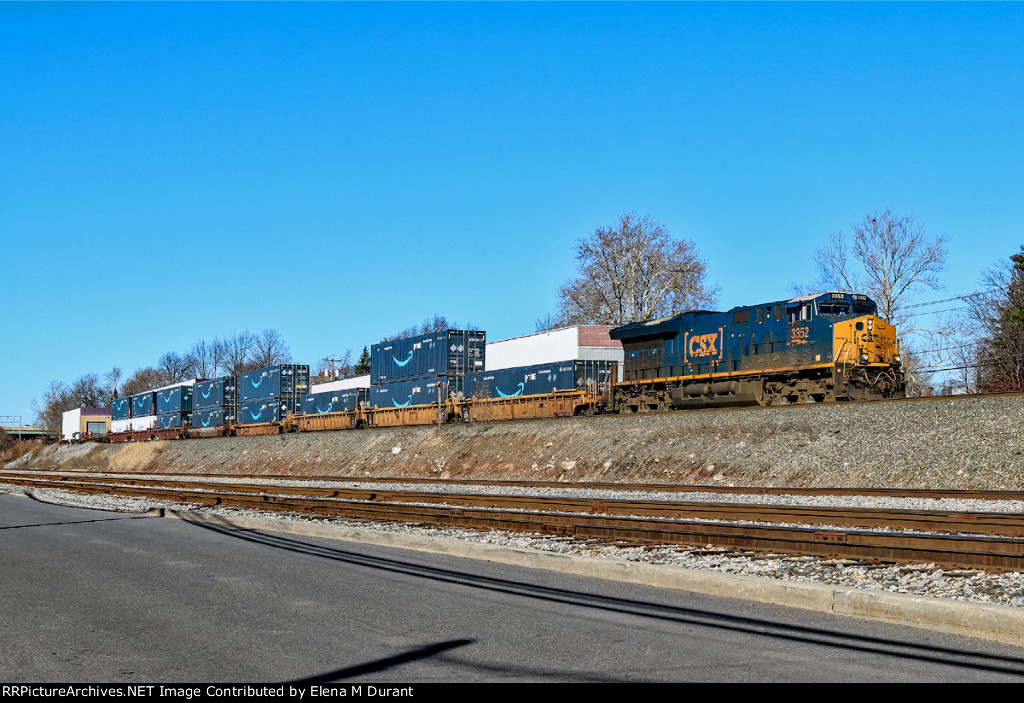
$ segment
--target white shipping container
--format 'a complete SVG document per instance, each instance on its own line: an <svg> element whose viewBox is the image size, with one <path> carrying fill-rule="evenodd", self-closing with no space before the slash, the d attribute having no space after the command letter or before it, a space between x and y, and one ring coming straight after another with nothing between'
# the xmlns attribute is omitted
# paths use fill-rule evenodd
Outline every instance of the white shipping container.
<svg viewBox="0 0 1024 703"><path fill-rule="evenodd" d="M156 426L157 416L153 415L149 416L139 417L111 421L111 432L116 433L147 430Z"/></svg>
<svg viewBox="0 0 1024 703"><path fill-rule="evenodd" d="M190 379L188 380L180 381L172 384L153 389L150 389L154 392L171 389L180 386L194 386L198 379Z"/></svg>
<svg viewBox="0 0 1024 703"><path fill-rule="evenodd" d="M322 393L359 388L369 388L371 384L370 381L370 375L366 375L324 383L310 386L309 393Z"/></svg>
<svg viewBox="0 0 1024 703"><path fill-rule="evenodd" d="M602 360L619 362L620 374L624 355L621 342L611 339L608 333L614 327L608 326L575 326L487 343L485 361L487 371L572 360Z"/></svg>
<svg viewBox="0 0 1024 703"><path fill-rule="evenodd" d="M66 441L75 439L75 434L80 432L81 416L81 408L77 408L63 413L62 418L62 439Z"/></svg>

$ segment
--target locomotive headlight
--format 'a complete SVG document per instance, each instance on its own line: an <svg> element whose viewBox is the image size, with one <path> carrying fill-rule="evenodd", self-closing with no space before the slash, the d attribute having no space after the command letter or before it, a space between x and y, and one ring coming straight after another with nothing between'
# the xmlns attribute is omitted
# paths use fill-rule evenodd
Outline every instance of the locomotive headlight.
<svg viewBox="0 0 1024 703"><path fill-rule="evenodd" d="M873 326L873 318L869 318L867 321L867 329L872 332Z"/></svg>
<svg viewBox="0 0 1024 703"><path fill-rule="evenodd" d="M861 354L861 361L866 363L869 359L869 355L867 351L863 351Z"/></svg>
<svg viewBox="0 0 1024 703"><path fill-rule="evenodd" d="M893 356L893 363L898 364L900 364L902 361L901 355L897 354Z"/></svg>

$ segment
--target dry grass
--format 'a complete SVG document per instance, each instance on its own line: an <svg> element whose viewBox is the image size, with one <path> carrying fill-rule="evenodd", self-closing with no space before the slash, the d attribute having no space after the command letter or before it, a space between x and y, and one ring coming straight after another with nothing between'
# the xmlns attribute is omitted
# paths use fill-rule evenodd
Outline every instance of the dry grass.
<svg viewBox="0 0 1024 703"><path fill-rule="evenodd" d="M116 449L108 450L108 470L112 472L141 472L146 470L167 445L167 441L150 441L148 442L130 442L119 445Z"/></svg>
<svg viewBox="0 0 1024 703"><path fill-rule="evenodd" d="M41 449L44 445L39 442L29 442L25 441L19 442L15 441L14 443L0 449L0 465L1 465L19 458L37 449Z"/></svg>

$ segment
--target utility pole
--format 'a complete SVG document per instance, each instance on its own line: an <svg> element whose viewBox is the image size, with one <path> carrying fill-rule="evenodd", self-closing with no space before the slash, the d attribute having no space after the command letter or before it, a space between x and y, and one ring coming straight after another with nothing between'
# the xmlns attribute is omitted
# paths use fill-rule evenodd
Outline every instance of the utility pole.
<svg viewBox="0 0 1024 703"><path fill-rule="evenodd" d="M335 378L335 363L338 362L343 361L343 359L338 359L333 357L323 359L330 363L330 377L333 381Z"/></svg>

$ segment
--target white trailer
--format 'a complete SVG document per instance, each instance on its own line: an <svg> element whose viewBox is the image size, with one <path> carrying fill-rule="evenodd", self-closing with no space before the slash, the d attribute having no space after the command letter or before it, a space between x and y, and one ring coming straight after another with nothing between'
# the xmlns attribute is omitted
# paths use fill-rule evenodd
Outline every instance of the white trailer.
<svg viewBox="0 0 1024 703"><path fill-rule="evenodd" d="M119 433L135 431L142 431L154 428L157 422L157 416L151 415L149 416L137 417L111 421L111 433Z"/></svg>
<svg viewBox="0 0 1024 703"><path fill-rule="evenodd" d="M366 375L356 377L323 383L310 386L309 393L323 393L360 388L368 388L371 386L370 379L370 375Z"/></svg>
<svg viewBox="0 0 1024 703"><path fill-rule="evenodd" d="M492 342L486 345L485 362L487 371L572 360L602 360L618 362L621 375L624 354L621 342L611 339L609 335L612 326L573 326Z"/></svg>

